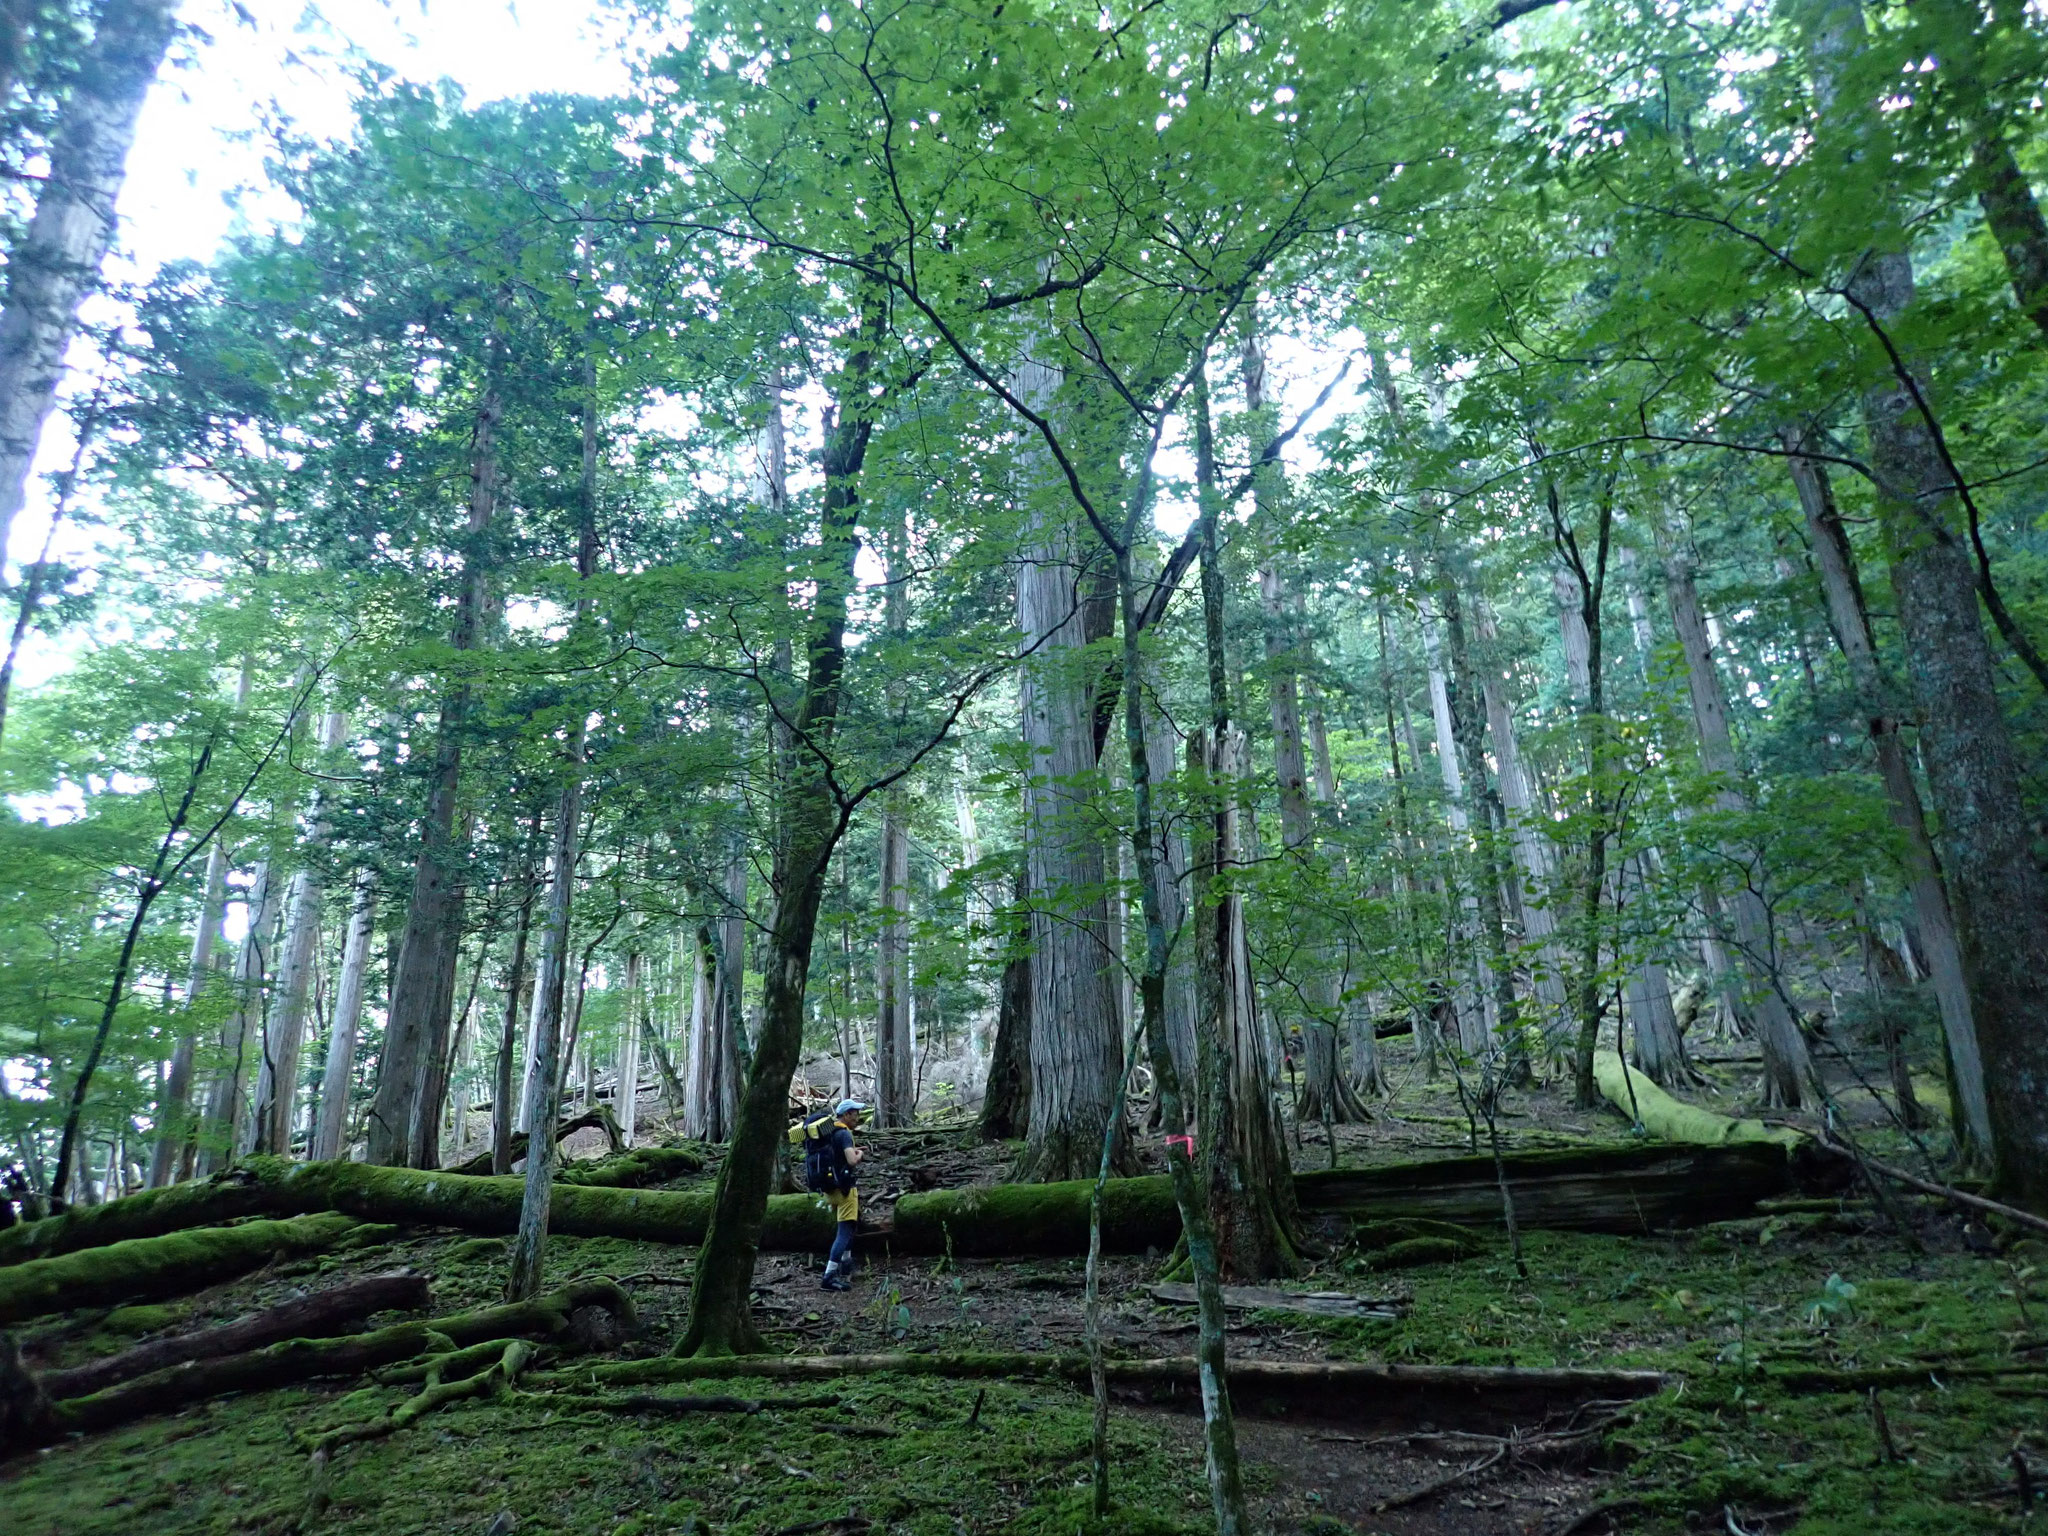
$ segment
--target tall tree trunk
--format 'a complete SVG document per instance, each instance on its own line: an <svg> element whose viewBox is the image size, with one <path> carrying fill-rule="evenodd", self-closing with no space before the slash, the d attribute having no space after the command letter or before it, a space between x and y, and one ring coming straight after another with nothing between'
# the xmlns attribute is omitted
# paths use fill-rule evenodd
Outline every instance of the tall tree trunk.
<svg viewBox="0 0 2048 1536"><path fill-rule="evenodd" d="M558 1120L567 1013L570 937L580 833L584 731L580 720L572 727L555 814L550 883L543 918L545 934L542 963L535 977L535 1090L527 1152L521 1213L511 1248L506 1300L523 1301L539 1293L544 1275L546 1235L557 1149L556 1138L544 1131Z"/></svg>
<svg viewBox="0 0 2048 1536"><path fill-rule="evenodd" d="M157 1128L147 1186L161 1189L179 1177L180 1165L194 1133L188 1116L197 1046L196 1027L181 1032L175 1044L156 1112ZM212 973L226 902L226 878L231 857L225 838L217 837L209 853L186 985L185 1002L188 1013L199 1000ZM246 707L253 681L253 663L246 656L240 666L233 705L237 716Z"/></svg>
<svg viewBox="0 0 2048 1536"><path fill-rule="evenodd" d="M1479 985L1478 963L1480 916L1477 898L1469 888L1471 879L1459 871L1457 858L1444 849L1443 864L1449 878L1445 894L1448 920L1446 959L1453 978L1450 990L1450 1005L1460 1050L1475 1058L1487 1051L1497 1021L1493 994ZM1441 660L1441 643L1434 628L1425 618L1422 627L1438 767L1445 797L1446 816L1454 839L1461 842L1469 836L1470 820L1466 806L1464 780L1455 743L1448 684ZM1410 721L1408 741L1412 758L1418 752Z"/></svg>
<svg viewBox="0 0 2048 1536"><path fill-rule="evenodd" d="M616 1050L615 1092L614 1097L615 1115L624 1144L629 1148L634 1145L637 1118L640 1032L636 1024L641 1012L642 992L646 984L646 964L637 947L627 956L626 979L626 1009Z"/></svg>
<svg viewBox="0 0 2048 1536"><path fill-rule="evenodd" d="M1928 404L1927 369L1900 347L1899 333L1916 296L1911 254L1904 248L1878 248L1860 257L1844 291L1849 303L1882 347L1891 375L1867 390L1863 402L1879 526L1890 559L1892 584L1921 723L1921 747L1941 831L1958 936L1985 1073L1996 1188L2023 1204L2048 1207L2048 999L2048 882L2035 864L2015 748L2000 706L1995 669L1977 605L1978 582L1956 526L1970 510ZM1812 47L1817 97L1833 108L1840 61L1865 46L1861 7L1834 0L1815 8ZM1872 110L1869 103L1852 103L1854 115Z"/></svg>
<svg viewBox="0 0 2048 1536"><path fill-rule="evenodd" d="M1987 1152L1992 1140L1982 1060L1960 945L1942 873L1929 834L1889 687L1879 668L1853 552L1822 463L1795 453L1787 462L1802 505L1832 625L1866 721L1894 826L1900 833L1916 921L1947 1042L1963 1141ZM1796 434L1786 433L1787 448L1801 447Z"/></svg>
<svg viewBox="0 0 2048 1536"><path fill-rule="evenodd" d="M683 1135L707 1141L724 1141L731 1133L732 1125L722 1081L724 1065L736 1019L722 979L718 954L712 939L712 925L708 921L698 926L692 946L693 957L690 1020L684 1080L686 1095L682 1108Z"/></svg>
<svg viewBox="0 0 2048 1536"><path fill-rule="evenodd" d="M1171 944L1163 1005L1169 1048L1183 1084L1198 1084L1197 1023L1198 1008L1192 942L1184 937ZM1185 835L1163 815L1156 817L1162 922L1170 936L1181 934L1189 919L1188 887L1190 859ZM1160 803L1161 788L1172 780L1177 770L1177 738L1169 721L1147 699L1145 731L1155 803Z"/></svg>
<svg viewBox="0 0 2048 1536"><path fill-rule="evenodd" d="M1762 894L1766 875L1754 849L1729 848L1729 858L1748 876L1729 898L1742 963L1751 981L1745 1000L1764 1060L1766 1102L1778 1105L1799 1106L1812 1069L1809 1053L1784 991L1772 922ZM1715 804L1725 813L1748 810L1729 724L1727 699L1714 657L1694 577L1694 564L1681 529L1666 557L1667 596L1687 666L1688 687L1704 770L1716 779Z"/></svg>
<svg viewBox="0 0 2048 1536"><path fill-rule="evenodd" d="M1029 1179L1060 1180L1090 1177L1095 1170L1109 1117L1122 1112L1117 1093L1123 1047L1116 1028L1117 1000L1108 949L1107 872L1094 788L1096 773L1093 671L1081 653L1090 640L1089 572L1062 493L1045 484L1031 484L1031 535L1016 577L1019 628L1029 654L1018 683L1025 750L1024 829L1030 896L1032 1011L1031 1048L1032 1084L1028 1139L1018 1176ZM1028 403L1048 408L1059 383L1056 370L1034 361L1022 365L1014 389ZM1027 480L1045 479L1041 452L1025 453Z"/></svg>
<svg viewBox="0 0 2048 1536"><path fill-rule="evenodd" d="M255 1104L255 1150L289 1157L298 1095L298 1082L313 979L319 963L318 945L324 889L316 862L332 834L325 791L316 789L302 855L306 861L292 875L285 899L285 924L277 967L278 981L264 1030ZM331 709L323 715L318 747L324 760L339 749L346 730L346 715Z"/></svg>
<svg viewBox="0 0 2048 1536"><path fill-rule="evenodd" d="M344 1155L354 1066L366 994L370 952L374 935L378 884L374 867L358 870L342 955L317 1118L308 1155L310 1160L331 1160Z"/></svg>
<svg viewBox="0 0 2048 1536"><path fill-rule="evenodd" d="M1972 175L1986 223L2003 256L2017 304L2022 312L2048 337L2048 223L2025 175L2004 138L1987 129L1973 145Z"/></svg>
<svg viewBox="0 0 2048 1536"><path fill-rule="evenodd" d="M995 1036L991 1052L978 1130L983 1140L1015 1140L1027 1135L1030 1111L1032 998L1027 876L1019 869L1011 907L1001 920L1008 933L1010 953L1001 975Z"/></svg>
<svg viewBox="0 0 2048 1536"><path fill-rule="evenodd" d="M504 974L504 997L494 1081L491 1140L493 1173L501 1176L511 1172L513 1160L512 1142L517 1119L514 1082L518 1050L518 1023L527 992L527 956L532 913L536 895L537 874L530 855L522 877L523 893L514 933L513 951ZM541 820L536 816L536 832Z"/></svg>
<svg viewBox="0 0 2048 1536"><path fill-rule="evenodd" d="M252 1034L260 1030L272 943L284 882L272 877L272 861L266 859L255 865L247 905L249 924L232 973L238 1005L222 1029L220 1060L209 1088L195 1172L202 1178L231 1163L243 1146L249 1088L249 1044Z"/></svg>
<svg viewBox="0 0 2048 1536"><path fill-rule="evenodd" d="M746 1032L744 993L749 861L744 841L736 839L727 859L725 892L726 917L712 927L720 942L720 993L723 1012L720 1041L718 1096L722 1123L729 1129L736 1120L746 1064L751 1054Z"/></svg>
<svg viewBox="0 0 2048 1536"><path fill-rule="evenodd" d="M1915 274L1907 249L1871 250L1860 259L1845 289L1853 309L1883 344L1891 375L1866 391L1863 404L1879 522L1921 723L1921 748L1940 829L1961 954L1984 1068L1995 1187L2020 1203L2048 1207L2048 1030L2048 884L2035 864L2016 754L1998 697L1996 673L1977 604L1979 584L1957 526L1967 509L1928 404L1927 370L1901 348L1899 333L1915 299ZM1861 10L1838 0L1821 8L1813 42L1818 93L1831 106L1838 60L1864 45Z"/></svg>
<svg viewBox="0 0 2048 1536"><path fill-rule="evenodd" d="M435 1169L441 1166L439 1143L457 1020L456 1000L467 903L467 881L458 879L449 890L445 907L439 992L432 1005L431 1015L439 1025L427 1038L407 1139L406 1163L414 1168ZM474 811L459 816L452 845L463 850L459 862L466 873L476 819Z"/></svg>
<svg viewBox="0 0 2048 1536"><path fill-rule="evenodd" d="M8 253L5 302L0 308L0 552L5 549L13 520L22 507L43 424L53 406L81 302L97 278L112 237L117 201L140 112L175 30L176 0L106 0L57 121L50 147L48 167L28 229Z"/></svg>
<svg viewBox="0 0 2048 1536"><path fill-rule="evenodd" d="M1506 1053L1509 1074L1518 1081L1529 1078L1528 1043L1523 1035L1509 952L1497 850L1501 833L1505 830L1505 813L1484 752L1482 714L1468 649L1458 582L1447 558L1439 558L1437 593L1444 623L1447 703L1462 778L1479 813L1474 819L1476 867L1473 879L1477 902L1485 984L1491 989L1496 1042Z"/></svg>
<svg viewBox="0 0 2048 1536"><path fill-rule="evenodd" d="M910 966L909 881L909 836L906 795L899 788L884 795L878 877L880 925L876 943L876 1118L879 1126L908 1126L914 1118L917 1086L911 1025L913 979ZM908 629L905 517L893 517L885 535L886 553L884 627L892 643L900 644Z"/></svg>
<svg viewBox="0 0 2048 1536"><path fill-rule="evenodd" d="M761 1023L726 1160L719 1173L709 1225L698 1258L687 1323L676 1353L713 1355L759 1351L762 1342L749 1314L749 1290L785 1120L788 1089L800 1062L811 951L833 850L844 833L846 809L839 803L825 755L832 750L843 695L848 597L854 584L858 481L872 431L875 402L870 393L883 321L880 297L864 297L860 343L842 371L823 456L824 486L814 604L806 634L807 669L788 773L779 785L773 921L765 970Z"/></svg>
<svg viewBox="0 0 2048 1536"><path fill-rule="evenodd" d="M1241 740L1233 745L1225 642L1224 576L1221 562L1221 494L1213 470L1213 441L1206 378L1197 377L1190 399L1197 439L1200 572L1210 733L1190 737L1196 828L1190 859L1205 1223L1216 1235L1218 1262L1231 1273L1248 1276L1290 1273L1297 1267L1299 1217L1251 982L1241 899L1231 874L1240 856L1235 786L1246 767ZM1158 863L1148 843L1142 858L1148 931L1161 920ZM1160 1029L1154 1059L1171 1051L1165 1046L1163 1023L1154 1023L1153 980L1145 980L1148 1029ZM1149 762L1145 767L1144 837L1152 836ZM1128 706L1139 717L1127 730L1142 745L1142 706ZM1135 661L1136 638L1126 639L1126 652ZM1158 979L1158 1007L1163 1010L1164 977Z"/></svg>
<svg viewBox="0 0 2048 1536"><path fill-rule="evenodd" d="M451 923L461 881L464 851L454 836L462 752L472 700L468 682L455 683L443 699L419 832L420 850L390 997L376 1090L367 1121L367 1161L405 1165L417 1146L414 1130L420 1099L429 1092L429 1071L445 1055L456 953ZM479 644L491 562L487 549L500 491L496 435L503 408L496 383L498 344L494 341L490 374L474 422L470 459L471 489L465 541L463 576L451 646L460 653Z"/></svg>
<svg viewBox="0 0 2048 1536"><path fill-rule="evenodd" d="M1563 979L1568 970L1568 958L1556 939L1557 922L1548 902L1556 872L1553 850L1538 825L1540 813L1521 751L1507 692L1507 680L1498 667L1489 663L1478 668L1482 702L1498 768L1499 791L1507 821L1517 879L1510 883L1511 894L1515 894L1523 940L1538 952L1532 963L1532 992L1554 1032L1564 1022L1568 1006ZM1475 622L1481 644L1490 646L1498 640L1498 625L1484 599L1475 601Z"/></svg>
<svg viewBox="0 0 2048 1536"><path fill-rule="evenodd" d="M1245 768L1243 738L1230 732L1220 757L1203 731L1189 737L1189 779L1211 803L1210 811L1192 818L1190 927L1182 942L1194 955L1198 1071L1197 1115L1203 1138L1202 1170L1208 1214L1225 1274L1247 1280L1294 1273L1299 1269L1299 1224L1286 1145L1252 996L1242 897L1230 888L1228 872L1238 861L1236 806L1229 804L1226 786Z"/></svg>
<svg viewBox="0 0 2048 1536"><path fill-rule="evenodd" d="M1225 1314L1221 1286L1222 1261L1211 1218L1214 1182L1205 1189L1202 1174L1226 1173L1235 1162L1225 1132L1228 1072L1214 1014L1207 1022L1203 1051L1211 1076L1200 1127L1207 1144L1205 1166L1198 1168L1181 1084L1167 1036L1164 1007L1169 944L1160 897L1162 882L1141 683L1140 605L1130 544L1149 505L1150 470L1142 475L1121 546L1114 549L1116 590L1122 621L1123 721L1135 813L1131 844L1137 866L1146 940L1139 989L1142 1024L1157 1085L1169 1169L1197 1295L1197 1369L1203 1405L1205 1461L1219 1536L1243 1536L1248 1524L1227 1374ZM1220 501L1212 479L1201 500L1204 609L1213 719L1219 727L1228 725L1221 650L1222 589L1217 532ZM1261 1183L1237 1191L1257 1217L1278 1213L1286 1196ZM1208 421L1206 378L1198 371L1195 389L1199 423ZM1098 1378L1097 1454L1106 1440L1102 1389ZM1202 783L1204 805L1227 806L1207 781ZM1255 1126L1270 1104L1247 1106ZM1283 1145L1280 1180L1291 1196L1292 1182L1285 1174ZM1108 1175L1111 1149L1105 1145L1100 1175ZM1093 1227L1099 1227L1099 1178ZM1264 1061L1255 1040L1250 1057ZM1211 849L1213 864L1227 847ZM1227 941L1228 923L1218 925Z"/></svg>
<svg viewBox="0 0 2048 1536"><path fill-rule="evenodd" d="M540 1291L545 1271L545 1249L558 1142L552 1131L558 1120L572 914L579 850L588 712L573 710L555 813L551 878L544 918L544 963L536 978L535 1063L537 1087L529 1136L521 1210L509 1257L506 1299L515 1302L530 1299ZM590 624L593 607L588 585L595 573L599 546L597 523L597 398L594 346L586 333L582 359L581 464L576 566L580 589L571 632L580 637ZM583 977L579 968L578 1011Z"/></svg>
<svg viewBox="0 0 2048 1536"><path fill-rule="evenodd" d="M876 948L877 1015L876 1020L876 1107L878 1124L887 1127L909 1126L915 1114L914 1052L910 1036L910 992L908 900L908 867L909 841L902 796L891 793L884 805L878 882L881 912Z"/></svg>

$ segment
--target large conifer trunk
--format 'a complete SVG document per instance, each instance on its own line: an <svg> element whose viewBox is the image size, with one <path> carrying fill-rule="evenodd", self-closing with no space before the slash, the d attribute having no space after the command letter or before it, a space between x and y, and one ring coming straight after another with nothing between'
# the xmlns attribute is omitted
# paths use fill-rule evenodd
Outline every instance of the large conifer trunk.
<svg viewBox="0 0 2048 1536"><path fill-rule="evenodd" d="M1011 907L1000 917L1009 948L1016 950L1006 961L1000 979L997 1016L978 1127L981 1137L991 1140L1019 1139L1028 1134L1031 1089L1030 1038L1032 1019L1031 956L1020 947L1028 940L1028 893L1026 873L1020 869L1015 882Z"/></svg>
<svg viewBox="0 0 2048 1536"><path fill-rule="evenodd" d="M458 681L443 699L419 832L420 850L390 997L376 1091L367 1122L367 1161L383 1164L405 1164L419 1148L414 1131L422 1096L432 1097L429 1075L445 1056L459 935L457 906L463 851L455 835L462 748L471 701L469 684ZM494 383L486 386L473 429L470 497L463 581L450 645L459 653L478 644L486 595L488 561L480 545L491 526L499 493L495 436L502 409Z"/></svg>
<svg viewBox="0 0 2048 1536"><path fill-rule="evenodd" d="M1982 1057L1997 1187L2022 1204L2048 1206L2048 917L2048 884L2035 864L2016 754L1999 702L1995 668L1980 618L1975 572L1951 524L1957 514L1955 480L1921 406L1925 387L1911 377L1896 377L1868 391L1864 404L1878 493L1877 505L1921 723L1921 745L1951 873L1959 942ZM1880 252L1866 259L1854 293L1877 325L1890 326L1910 307L1915 285L1909 256Z"/></svg>
<svg viewBox="0 0 2048 1536"><path fill-rule="evenodd" d="M892 794L885 805L882 825L878 887L883 912L876 947L877 1014L876 1021L876 1119L884 1127L909 1126L915 1113L915 1068L910 1016L912 979L909 962L908 883L909 837L902 797Z"/></svg>
<svg viewBox="0 0 2048 1536"><path fill-rule="evenodd" d="M1018 678L1025 763L1024 814L1032 960L1031 1111L1021 1177L1056 1181L1093 1175L1110 1115L1122 1112L1116 1101L1122 1055L1105 889L1107 875L1103 831L1095 801L1094 667L1083 653L1088 641L1088 574L1062 497L1027 482L1027 495L1035 491L1030 533L1016 577L1018 625L1030 656ZM1042 364L1026 363L1015 386L1022 399L1045 406L1057 387L1057 376ZM1029 468L1039 464L1036 452L1026 455Z"/></svg>

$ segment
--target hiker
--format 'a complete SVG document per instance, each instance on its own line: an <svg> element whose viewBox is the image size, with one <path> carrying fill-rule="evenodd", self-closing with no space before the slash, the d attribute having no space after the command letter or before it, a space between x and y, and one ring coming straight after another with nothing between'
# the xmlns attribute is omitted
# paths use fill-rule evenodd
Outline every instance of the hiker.
<svg viewBox="0 0 2048 1536"><path fill-rule="evenodd" d="M852 1139L868 1107L862 1100L842 1099L830 1116L820 1116L792 1127L789 1139L804 1145L806 1185L826 1198L834 1212L837 1224L820 1288L841 1293L850 1289L858 1208L858 1167L863 1155Z"/></svg>

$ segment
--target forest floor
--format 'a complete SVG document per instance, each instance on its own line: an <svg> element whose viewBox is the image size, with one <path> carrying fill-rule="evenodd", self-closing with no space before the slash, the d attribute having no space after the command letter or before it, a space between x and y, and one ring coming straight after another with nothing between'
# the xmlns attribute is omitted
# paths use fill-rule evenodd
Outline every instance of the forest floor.
<svg viewBox="0 0 2048 1536"><path fill-rule="evenodd" d="M1240 1433L1258 1521L1283 1536L1721 1532L1803 1536L2020 1530L2022 1467L2048 1486L2048 1245L2009 1241L1938 1206L1856 1190L1686 1232L1632 1236L1525 1232L1523 1276L1498 1232L1477 1233L1465 1258L1388 1271L1336 1233L1297 1288L1404 1299L1404 1316L1383 1322L1257 1310L1237 1317L1234 1358L1531 1366L1604 1365L1662 1369L1675 1384L1644 1403L1585 1406L1502 1439L1458 1434L1454 1427L1241 1403ZM340 1536L720 1533L735 1536L954 1536L997 1531L1064 1536L1086 1529L1090 1410L1085 1394L1058 1383L863 1376L799 1389L825 1407L652 1418L558 1406L539 1378L530 1392L451 1405L398 1434L340 1451L321 1529ZM10 1536L307 1531L308 1442L320 1432L377 1417L411 1387L302 1387L209 1402L0 1465L0 1525ZM1083 1338L1081 1261L908 1261L868 1256L851 1293L820 1292L815 1259L766 1254L757 1273L757 1308L775 1347L813 1353L1078 1348ZM434 1275L437 1312L495 1301L505 1268L501 1240L425 1232L285 1264L170 1305L77 1313L22 1335L38 1364L78 1363L158 1330L224 1320L357 1274L410 1266ZM1210 1530L1197 1417L1127 1400L1113 1416L1115 1520L1131 1536ZM549 1282L603 1274L626 1282L646 1325L626 1356L665 1353L683 1320L692 1251L606 1239L554 1239ZM1398 1092L1371 1125L1337 1128L1335 1155L1344 1166L1468 1153L1472 1136L1450 1082L1425 1083L1395 1047ZM863 1184L874 1192L1000 1179L1015 1148L979 1146L964 1130L874 1134ZM1188 1354L1193 1312L1151 1296L1162 1256L1106 1259L1102 1286L1111 1354ZM1508 1148L1628 1139L1621 1117L1571 1111L1565 1084L1514 1095L1500 1129ZM1846 1082L1838 1111L1880 1153L1904 1162L1916 1154ZM1733 1062L1692 1097L1734 1111L1744 1066ZM1311 1125L1293 1152L1301 1169L1327 1166L1332 1148ZM774 1397L788 1387L700 1387Z"/></svg>

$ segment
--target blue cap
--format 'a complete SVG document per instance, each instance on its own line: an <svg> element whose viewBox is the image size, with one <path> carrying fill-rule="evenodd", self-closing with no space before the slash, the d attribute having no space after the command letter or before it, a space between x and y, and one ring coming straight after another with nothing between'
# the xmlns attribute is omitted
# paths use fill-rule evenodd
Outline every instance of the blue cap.
<svg viewBox="0 0 2048 1536"><path fill-rule="evenodd" d="M843 1116L849 1113L865 1113L869 1106L862 1101L849 1098L839 1102L835 1110L835 1116Z"/></svg>

